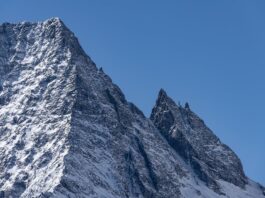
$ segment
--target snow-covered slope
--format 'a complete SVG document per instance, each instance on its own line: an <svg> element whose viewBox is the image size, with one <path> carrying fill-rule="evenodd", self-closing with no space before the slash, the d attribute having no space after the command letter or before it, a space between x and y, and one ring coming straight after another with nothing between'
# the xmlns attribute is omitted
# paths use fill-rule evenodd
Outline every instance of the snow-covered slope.
<svg viewBox="0 0 265 198"><path fill-rule="evenodd" d="M154 123L149 119L134 105L128 102L121 91L102 70L97 68L93 62L84 52L72 32L56 17L43 22L36 23L0 24L0 197L153 197L263 197L264 188L245 177L239 160L231 150L223 146L216 137L212 134L214 144L207 149L211 151L211 157L198 158L200 165L206 163L201 172L210 177L211 183L200 175L194 165L189 161L195 152L187 156L178 150L170 143L156 120L164 119L163 113L153 113ZM202 127L196 141L186 134L184 138L196 143L195 151L201 150L204 155L206 151L199 142L204 140L203 133L210 133L207 128ZM183 153L189 149L189 144L183 147ZM174 123L182 123L176 115ZM209 161L214 165L210 172ZM225 168L219 164L221 158Z"/></svg>

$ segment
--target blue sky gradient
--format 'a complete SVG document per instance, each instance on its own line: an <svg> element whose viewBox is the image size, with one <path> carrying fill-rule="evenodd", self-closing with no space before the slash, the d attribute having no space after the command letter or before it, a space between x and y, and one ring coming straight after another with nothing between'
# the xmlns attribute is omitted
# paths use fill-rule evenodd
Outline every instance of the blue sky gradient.
<svg viewBox="0 0 265 198"><path fill-rule="evenodd" d="M119 85L126 95L127 99L135 103L148 117L155 102L159 89L164 88L175 101L183 103L188 101L193 111L200 115L214 132L239 155L247 175L251 178L265 185L265 88L265 0L205 0L201 1L193 0L169 0L165 1L151 0L142 1L138 0L131 1L117 0L111 1L107 0L93 1L69 0L65 1L51 0L40 1L32 0L23 1L19 0L0 0L0 22L41 21L54 16L60 17L79 39L81 44L90 57Z"/></svg>

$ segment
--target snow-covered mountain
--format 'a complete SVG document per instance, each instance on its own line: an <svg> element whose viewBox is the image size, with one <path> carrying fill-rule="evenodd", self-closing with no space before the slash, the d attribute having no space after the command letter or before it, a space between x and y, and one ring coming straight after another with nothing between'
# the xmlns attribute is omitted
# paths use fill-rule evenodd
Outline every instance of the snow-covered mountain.
<svg viewBox="0 0 265 198"><path fill-rule="evenodd" d="M119 197L156 197L160 198L175 197L196 197L265 198L265 188L252 181L245 176L240 160L232 150L221 142L196 114L191 111L188 105L184 107L177 105L161 89L150 119L145 117L143 113L133 104L127 101L121 91L102 70L97 68L93 61L85 54L73 33L57 18L53 18L46 21L37 23L24 22L16 24L3 23L0 27L0 197L100 197L104 198Z"/></svg>

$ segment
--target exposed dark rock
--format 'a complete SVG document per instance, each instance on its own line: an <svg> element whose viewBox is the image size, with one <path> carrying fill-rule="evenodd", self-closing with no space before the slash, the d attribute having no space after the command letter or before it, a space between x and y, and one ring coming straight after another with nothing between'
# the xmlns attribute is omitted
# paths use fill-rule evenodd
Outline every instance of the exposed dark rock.
<svg viewBox="0 0 265 198"><path fill-rule="evenodd" d="M169 98L164 90L161 90L154 108L151 115L151 119L175 151L181 155L186 162L190 164L194 171L199 177L203 181L211 188L220 194L221 191L217 181L219 179L229 182L244 189L244 188L247 183L247 179L245 175L240 161L236 155L229 147L221 143L220 141L204 123L198 116L191 111L187 102L184 108L175 104L173 100Z"/></svg>

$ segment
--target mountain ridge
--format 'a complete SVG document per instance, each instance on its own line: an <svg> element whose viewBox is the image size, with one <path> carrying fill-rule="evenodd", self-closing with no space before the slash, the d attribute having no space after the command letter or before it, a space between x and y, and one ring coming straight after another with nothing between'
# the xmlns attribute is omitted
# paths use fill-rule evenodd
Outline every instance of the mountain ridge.
<svg viewBox="0 0 265 198"><path fill-rule="evenodd" d="M187 159L192 160L195 154L188 155L182 154L177 148L173 149L168 140L163 133L168 132L172 126L166 126L167 131L161 131L165 123L156 122L154 118L164 118L163 112L153 110L151 120L145 117L141 111L132 103L128 102L119 87L112 82L111 78L104 73L102 69L98 69L95 64L82 48L74 35L59 18L53 18L43 22L33 23L5 24L0 26L0 132L0 171L0 197L190 197L194 196L211 197L237 197L263 197L263 187L251 181L243 175L241 179L241 167L238 165L240 179L234 182L210 172L207 165L201 172L215 184L209 183L199 176L193 163L187 163ZM179 109L171 98L166 100L173 108L172 112ZM188 125L174 118L174 124ZM200 157L198 163L202 167L201 163L208 159ZM189 146L193 143L185 144L183 150L185 152ZM187 104L183 111L191 111ZM197 122L190 122L198 129ZM167 95L165 91L158 95ZM199 144L198 148L204 148Z"/></svg>

